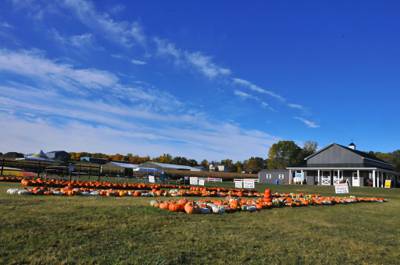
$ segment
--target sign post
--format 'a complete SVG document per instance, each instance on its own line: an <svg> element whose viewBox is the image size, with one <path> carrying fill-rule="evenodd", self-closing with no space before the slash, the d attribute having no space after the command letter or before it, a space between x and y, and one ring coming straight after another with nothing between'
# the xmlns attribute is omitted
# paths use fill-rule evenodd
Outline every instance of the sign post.
<svg viewBox="0 0 400 265"><path fill-rule="evenodd" d="M70 163L68 166L69 180L70 181L71 181L72 175L72 173L75 169L74 165Z"/></svg>

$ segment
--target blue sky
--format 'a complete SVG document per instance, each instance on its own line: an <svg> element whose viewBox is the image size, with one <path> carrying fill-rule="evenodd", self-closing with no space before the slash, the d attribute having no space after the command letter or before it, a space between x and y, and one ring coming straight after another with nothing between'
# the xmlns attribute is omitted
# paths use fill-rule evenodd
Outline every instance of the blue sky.
<svg viewBox="0 0 400 265"><path fill-rule="evenodd" d="M2 125L0 151L18 150L24 152L59 149L111 153L130 153L154 156L164 153L211 160L229 158L240 160L253 156L266 157L269 146L280 139L294 140L300 145L307 140L315 140L322 146L335 142L345 144L354 140L362 150L391 151L399 148L399 118L400 50L400 19L398 15L400 3L395 1L257 1L251 3L228 1L104 1L70 0L50 1L8 0L0 2L0 121Z"/></svg>

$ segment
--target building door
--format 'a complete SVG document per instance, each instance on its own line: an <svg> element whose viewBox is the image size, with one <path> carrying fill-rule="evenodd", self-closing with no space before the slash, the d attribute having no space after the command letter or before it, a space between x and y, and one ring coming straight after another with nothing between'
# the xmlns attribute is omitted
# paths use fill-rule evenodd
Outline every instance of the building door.
<svg viewBox="0 0 400 265"><path fill-rule="evenodd" d="M321 174L321 185L327 185L327 186L331 185L331 178L330 171L322 171Z"/></svg>
<svg viewBox="0 0 400 265"><path fill-rule="evenodd" d="M360 178L357 174L357 172L353 172L352 175L352 186L356 187L360 187Z"/></svg>

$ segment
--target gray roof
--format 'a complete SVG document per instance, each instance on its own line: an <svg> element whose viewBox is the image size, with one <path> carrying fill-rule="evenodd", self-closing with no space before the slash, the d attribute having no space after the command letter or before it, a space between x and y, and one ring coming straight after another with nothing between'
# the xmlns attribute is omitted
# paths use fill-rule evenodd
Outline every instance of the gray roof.
<svg viewBox="0 0 400 265"><path fill-rule="evenodd" d="M117 162L112 161L107 164L110 165L111 165L124 168L130 168L135 169L139 167L137 164L133 164L118 162Z"/></svg>
<svg viewBox="0 0 400 265"><path fill-rule="evenodd" d="M345 149L358 155L364 158L375 161L381 163L389 164L389 165L391 164L387 162L376 157L372 156L369 154L368 153L357 150L352 149L346 146L345 146L338 144L334 143L330 145L329 145L326 147L309 156L304 159L307 160L313 157L326 150L335 145Z"/></svg>
<svg viewBox="0 0 400 265"><path fill-rule="evenodd" d="M154 162L150 161L142 164L141 165L145 164L148 168L147 164L152 164L156 166L164 169L181 170L199 171L200 171L200 169L193 167L184 165L180 165L164 163Z"/></svg>

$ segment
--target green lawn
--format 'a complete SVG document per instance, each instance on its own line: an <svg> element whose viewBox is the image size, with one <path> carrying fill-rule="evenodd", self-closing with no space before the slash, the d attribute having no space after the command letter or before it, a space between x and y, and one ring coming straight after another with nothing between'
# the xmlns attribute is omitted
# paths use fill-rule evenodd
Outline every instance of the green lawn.
<svg viewBox="0 0 400 265"><path fill-rule="evenodd" d="M285 208L265 210L255 213L242 212L220 215L187 215L183 213L172 213L147 206L150 198L140 198L27 196L9 195L5 193L6 189L20 185L1 183L0 188L0 264L181 264L352 264L400 264L400 190L390 190L362 188L352 190L352 194L356 195L385 197L390 201L386 203L370 203L321 207ZM285 186L272 186L273 191L308 192L326 194L332 194L333 187Z"/></svg>

